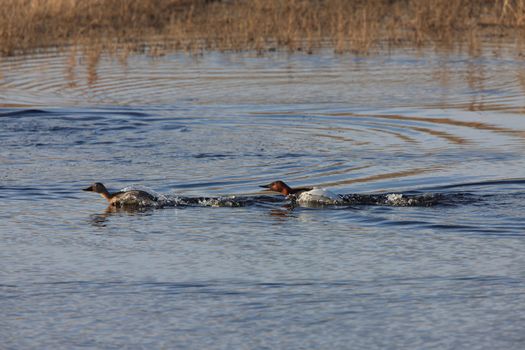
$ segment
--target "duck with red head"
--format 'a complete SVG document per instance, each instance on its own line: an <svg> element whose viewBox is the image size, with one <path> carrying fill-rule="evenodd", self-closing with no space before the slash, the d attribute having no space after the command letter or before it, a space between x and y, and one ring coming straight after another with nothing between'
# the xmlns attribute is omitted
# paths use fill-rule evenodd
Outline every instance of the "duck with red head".
<svg viewBox="0 0 525 350"><path fill-rule="evenodd" d="M290 196L298 202L301 203L312 203L314 202L322 204L336 204L334 203L342 198L338 195L325 189L313 187L300 187L292 188L282 181L278 180L266 185L261 185L260 187L269 189L269 190L280 193L286 196Z"/></svg>
<svg viewBox="0 0 525 350"><path fill-rule="evenodd" d="M313 189L312 187L308 187L292 188L282 181L278 180L266 185L260 185L259 187L268 189L275 192L278 192L286 196L287 196L291 194L298 194L305 191L309 191Z"/></svg>
<svg viewBox="0 0 525 350"><path fill-rule="evenodd" d="M157 199L156 197L149 193L145 191L137 190L121 191L113 193L110 193L103 184L97 182L86 188L82 191L89 191L93 192L98 193L109 202L110 205L119 207L124 206L143 206L152 205Z"/></svg>

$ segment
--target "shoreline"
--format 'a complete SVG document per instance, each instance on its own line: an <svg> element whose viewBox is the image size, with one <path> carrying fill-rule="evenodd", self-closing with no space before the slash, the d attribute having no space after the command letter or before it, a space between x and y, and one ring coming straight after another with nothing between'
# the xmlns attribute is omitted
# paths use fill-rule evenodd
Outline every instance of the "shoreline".
<svg viewBox="0 0 525 350"><path fill-rule="evenodd" d="M109 53L124 49L130 52L143 52L148 45L150 55L162 55L164 51L181 51L196 53L210 51L255 51L259 53L281 51L314 53L321 49L330 48L336 53L348 53L364 55L386 48L407 46L420 47L431 45L447 48L465 44L468 50L474 52L480 48L485 40L513 40L520 55L525 45L525 0L508 1L412 0L375 0L371 1L319 0L255 0L251 1L231 0L100 0L86 3L79 0L0 0L6 14L5 18L0 20L0 56L11 56L35 52L43 48L61 48L69 46L90 46Z"/></svg>

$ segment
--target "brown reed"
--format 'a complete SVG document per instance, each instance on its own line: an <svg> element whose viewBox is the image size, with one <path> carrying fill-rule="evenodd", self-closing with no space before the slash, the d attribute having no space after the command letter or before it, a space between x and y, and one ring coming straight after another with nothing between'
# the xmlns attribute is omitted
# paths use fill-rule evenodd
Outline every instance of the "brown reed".
<svg viewBox="0 0 525 350"><path fill-rule="evenodd" d="M522 39L525 26L525 0L221 0L0 0L3 13L0 17L0 54L11 55L49 47L95 43L105 51L148 51L151 55L162 54L168 50L184 50L195 52L206 50L256 50L261 52L281 49L312 52L321 47L331 47L337 52L367 53L376 48L393 45L449 45L466 42L473 51L479 45L478 41L484 37Z"/></svg>

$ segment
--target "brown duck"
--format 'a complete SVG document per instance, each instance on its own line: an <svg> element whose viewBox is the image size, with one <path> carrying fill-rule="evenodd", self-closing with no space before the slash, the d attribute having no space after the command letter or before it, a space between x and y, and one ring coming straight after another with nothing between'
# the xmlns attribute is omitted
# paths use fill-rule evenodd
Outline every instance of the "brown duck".
<svg viewBox="0 0 525 350"><path fill-rule="evenodd" d="M145 191L137 190L121 191L113 193L110 193L103 184L97 182L86 188L82 191L89 191L98 193L108 201L110 205L115 206L136 206L152 204L152 202L157 201L157 197Z"/></svg>

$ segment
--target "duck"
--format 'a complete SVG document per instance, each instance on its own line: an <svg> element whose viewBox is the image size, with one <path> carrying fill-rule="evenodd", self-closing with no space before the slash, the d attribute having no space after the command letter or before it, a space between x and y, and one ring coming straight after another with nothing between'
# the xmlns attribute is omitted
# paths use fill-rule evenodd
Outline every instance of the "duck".
<svg viewBox="0 0 525 350"><path fill-rule="evenodd" d="M284 182L280 180L269 183L270 184L265 185L260 185L259 187L265 188L275 192L278 192L300 203L319 203L323 204L332 203L341 199L341 196L323 188L313 187L299 187L293 188L289 186Z"/></svg>
<svg viewBox="0 0 525 350"><path fill-rule="evenodd" d="M110 193L102 183L97 182L82 190L87 191L98 193L109 202L110 206L122 207L123 206L139 206L150 205L157 201L158 198L147 192L146 191L136 190L121 191L113 193Z"/></svg>

